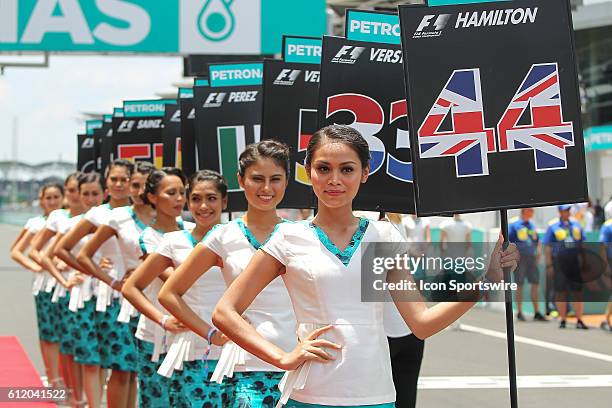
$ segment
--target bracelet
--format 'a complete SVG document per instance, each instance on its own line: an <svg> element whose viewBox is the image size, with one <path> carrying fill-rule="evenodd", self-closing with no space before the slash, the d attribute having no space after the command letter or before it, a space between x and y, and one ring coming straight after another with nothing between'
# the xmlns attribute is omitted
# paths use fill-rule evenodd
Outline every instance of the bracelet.
<svg viewBox="0 0 612 408"><path fill-rule="evenodd" d="M208 343L211 344L212 344L212 337L216 334L218 330L216 328L212 327L211 327L208 332L207 337Z"/></svg>
<svg viewBox="0 0 612 408"><path fill-rule="evenodd" d="M166 329L166 327L165 326L170 317L168 315L164 315L160 321L160 324L162 328Z"/></svg>
<svg viewBox="0 0 612 408"><path fill-rule="evenodd" d="M113 288L116 284L120 282L120 280L118 279L113 279L111 282L110 287Z"/></svg>

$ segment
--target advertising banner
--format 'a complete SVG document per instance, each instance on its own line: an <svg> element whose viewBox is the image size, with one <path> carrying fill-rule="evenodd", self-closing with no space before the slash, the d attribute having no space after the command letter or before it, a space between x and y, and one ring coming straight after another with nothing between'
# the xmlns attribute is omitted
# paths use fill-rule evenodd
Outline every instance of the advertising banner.
<svg viewBox="0 0 612 408"><path fill-rule="evenodd" d="M195 123L194 92L192 88L179 88L179 94L180 122L181 146L181 155L182 161L181 166L185 175L189 176L197 170L197 153L195 139Z"/></svg>
<svg viewBox="0 0 612 408"><path fill-rule="evenodd" d="M97 170L97 158L95 148L95 140L93 136L94 135L80 134L77 137L77 144L78 148L77 155L77 170L86 173L93 172Z"/></svg>
<svg viewBox="0 0 612 408"><path fill-rule="evenodd" d="M0 51L35 51L56 52L188 54L274 54L280 52L279 44L284 33L289 32L318 36L325 34L326 28L326 0L292 0L289 8L284 0L165 0L161 1L139 0L1 0L0 5Z"/></svg>
<svg viewBox="0 0 612 408"><path fill-rule="evenodd" d="M182 148L181 144L182 140L181 135L181 112L178 104L169 104L165 106L162 135L163 143L163 165L165 166L182 168Z"/></svg>
<svg viewBox="0 0 612 408"><path fill-rule="evenodd" d="M509 2L466 4L431 8L415 6L399 7L409 110L410 132L415 174L417 212L423 216L582 202L587 200L587 190L583 138L570 6L569 1L516 0Z"/></svg>
<svg viewBox="0 0 612 408"><path fill-rule="evenodd" d="M355 209L373 211L386 211L402 213L414 213L414 197L410 142L408 131L406 98L403 86L402 52L398 41L396 28L398 21L397 15L385 13L348 11L347 16L347 35L361 40L327 36L323 38L323 52L318 115L320 127L335 124L349 125L360 131L369 144L371 155L369 180L361 189L353 204ZM376 31L372 27L379 27Z"/></svg>
<svg viewBox="0 0 612 408"><path fill-rule="evenodd" d="M320 38L313 38L285 36L283 48L283 60L264 60L262 139L274 139L284 142L290 147L291 157L291 172L284 200L279 205L283 208L311 208L316 204L309 179L304 168L305 151L311 136L317 129L317 114L320 74L320 64L322 43Z"/></svg>
<svg viewBox="0 0 612 408"><path fill-rule="evenodd" d="M240 63L236 64L219 64L211 65L209 75L210 87L195 85L194 90L196 110L196 141L200 168L218 171L225 177L229 187L229 211L246 211L247 204L237 179L238 158L246 146L260 140L261 113L263 100L262 95L263 63Z"/></svg>
<svg viewBox="0 0 612 408"><path fill-rule="evenodd" d="M163 119L165 112L165 105L176 104L175 100L149 100L125 101L123 107L123 117L113 117L113 150L115 158L126 159L133 161L147 161L152 163L158 168L163 167L163 140L162 136L163 124Z"/></svg>
<svg viewBox="0 0 612 408"><path fill-rule="evenodd" d="M96 145L99 146L99 153L97 171L104 177L107 167L113 159L112 130L112 115L103 115L103 124L101 128L94 131L94 133L96 140Z"/></svg>

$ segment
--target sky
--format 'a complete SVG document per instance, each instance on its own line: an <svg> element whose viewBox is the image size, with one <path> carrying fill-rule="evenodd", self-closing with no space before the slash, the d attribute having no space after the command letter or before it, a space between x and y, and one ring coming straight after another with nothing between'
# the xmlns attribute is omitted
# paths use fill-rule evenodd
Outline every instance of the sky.
<svg viewBox="0 0 612 408"><path fill-rule="evenodd" d="M85 131L83 112L112 113L112 107L120 107L123 100L157 98L156 92L171 90L172 84L182 80L183 61L181 57L93 56L63 56L51 55L49 68L6 68L0 80L0 160L10 160L12 155L11 144L14 118L17 118L17 130L18 134L17 155L18 160L32 164L59 159L76 163L76 135ZM0 54L0 61L6 58Z"/></svg>

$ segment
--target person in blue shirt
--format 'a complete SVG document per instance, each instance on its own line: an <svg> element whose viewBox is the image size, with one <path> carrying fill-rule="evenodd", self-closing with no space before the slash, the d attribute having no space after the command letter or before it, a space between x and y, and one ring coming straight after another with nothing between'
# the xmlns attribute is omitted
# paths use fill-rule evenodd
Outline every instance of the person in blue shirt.
<svg viewBox="0 0 612 408"><path fill-rule="evenodd" d="M602 258L607 261L608 268L612 265L612 218L609 218L603 225L600 232L600 241L602 245ZM600 326L603 330L612 331L612 302L609 302L605 319Z"/></svg>
<svg viewBox="0 0 612 408"><path fill-rule="evenodd" d="M540 252L539 239L537 234L535 224L530 220L533 216L534 212L533 208L525 208L521 210L520 218L513 222L509 226L509 241L516 243L521 255L521 260L515 272L515 281L519 287L516 293L516 301L518 310L517 319L521 321L526 321L522 312L523 290L523 285L526 278L530 286L530 292L534 310L534 321L548 321L540 312L538 300L539 286L539 272L537 266L540 256Z"/></svg>
<svg viewBox="0 0 612 408"><path fill-rule="evenodd" d="M558 205L559 215L559 220L549 225L544 237L546 266L547 272L554 272L554 287L556 295L557 306L561 319L559 328L566 328L567 310L567 303L570 292L572 293L572 304L577 318L576 329L588 329L582 320L584 304L581 300L582 279L579 261L580 245L584 240L584 233L579 223L570 219L570 211L571 205Z"/></svg>

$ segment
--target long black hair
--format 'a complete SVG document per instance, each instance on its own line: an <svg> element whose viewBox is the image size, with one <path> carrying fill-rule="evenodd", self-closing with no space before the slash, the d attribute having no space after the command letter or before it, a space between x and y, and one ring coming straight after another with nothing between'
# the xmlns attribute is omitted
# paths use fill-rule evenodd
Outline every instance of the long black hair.
<svg viewBox="0 0 612 408"><path fill-rule="evenodd" d="M241 177L244 177L247 169L261 159L272 159L277 165L285 170L286 176L289 179L290 170L289 147L284 143L273 140L265 140L260 142L248 145L244 151L239 155L239 173Z"/></svg>
<svg viewBox="0 0 612 408"><path fill-rule="evenodd" d="M307 147L305 163L306 168L310 168L312 163L312 159L318 148L327 140L335 142L339 142L345 144L355 151L358 156L363 168L369 167L370 155L369 145L360 132L350 126L340 125L330 125L319 130L313 134Z"/></svg>
<svg viewBox="0 0 612 408"><path fill-rule="evenodd" d="M160 169L152 171L147 178L144 191L141 197L142 201L146 204L150 205L151 207L155 208L148 198L148 194L153 194L154 196L157 192L160 184L163 179L168 176L174 176L179 177L184 184L186 184L186 179L181 169L173 167L164 167Z"/></svg>
<svg viewBox="0 0 612 408"><path fill-rule="evenodd" d="M212 182L217 190L223 198L227 197L228 187L227 183L223 176L216 171L208 170L200 170L192 175L189 179L187 191L189 197L195 186L196 185L201 182Z"/></svg>

